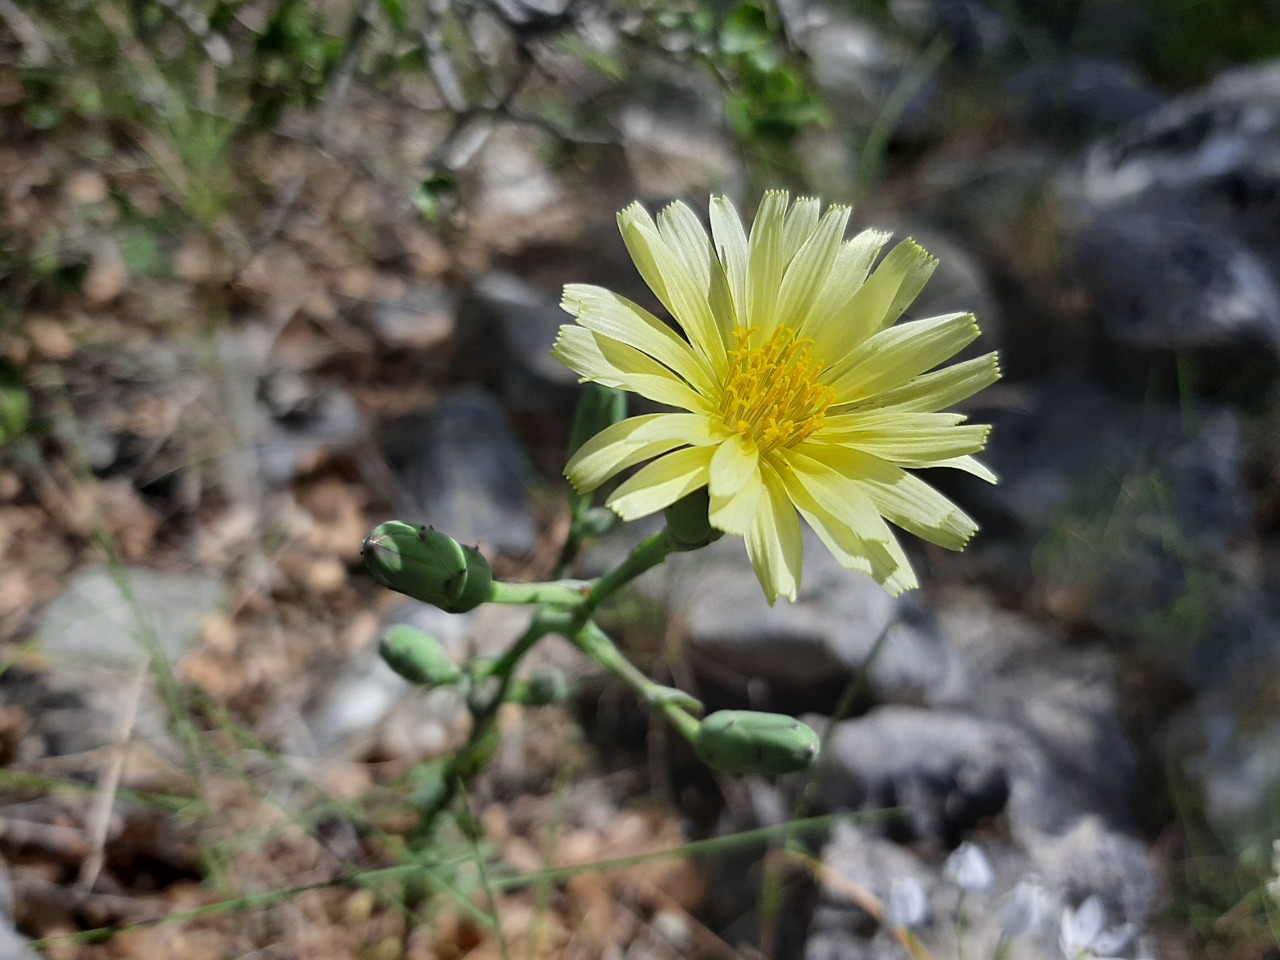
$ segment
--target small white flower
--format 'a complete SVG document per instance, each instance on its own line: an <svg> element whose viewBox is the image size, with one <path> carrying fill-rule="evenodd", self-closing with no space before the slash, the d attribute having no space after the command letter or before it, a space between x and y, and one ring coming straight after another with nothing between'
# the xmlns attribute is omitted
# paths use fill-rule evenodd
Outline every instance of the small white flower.
<svg viewBox="0 0 1280 960"><path fill-rule="evenodd" d="M884 913L885 922L895 928L917 929L927 924L930 917L930 906L926 892L919 880L913 877L904 877L893 880Z"/></svg>
<svg viewBox="0 0 1280 960"><path fill-rule="evenodd" d="M1066 960L1116 960L1130 945L1136 931L1132 924L1126 923L1112 929L1105 929L1105 911L1098 895L1091 895L1076 910L1064 909L1061 923L1060 948Z"/></svg>
<svg viewBox="0 0 1280 960"><path fill-rule="evenodd" d="M986 855L979 847L966 841L960 845L948 858L944 866L944 876L964 891L981 893L990 891L995 885L994 873Z"/></svg>
<svg viewBox="0 0 1280 960"><path fill-rule="evenodd" d="M1050 925L1050 918L1055 912L1054 898L1046 889L1034 880L1023 879L1003 898L996 912L997 921L1004 933L1009 936L1040 936Z"/></svg>

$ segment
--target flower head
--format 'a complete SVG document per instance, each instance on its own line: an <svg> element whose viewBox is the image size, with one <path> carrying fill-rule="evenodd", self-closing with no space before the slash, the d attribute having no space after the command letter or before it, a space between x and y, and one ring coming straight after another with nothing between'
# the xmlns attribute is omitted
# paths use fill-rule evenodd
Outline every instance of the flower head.
<svg viewBox="0 0 1280 960"><path fill-rule="evenodd" d="M889 234L869 230L844 240L850 209L806 198L791 204L785 192L767 192L748 235L727 198L711 199L711 237L688 206L674 202L653 219L638 202L618 214L622 236L643 278L677 323L679 332L632 302L596 286L567 285L562 305L579 323L562 327L553 353L585 379L632 392L681 411L632 417L597 434L571 457L565 472L578 491L593 490L628 467L651 460L613 492L607 504L625 520L649 515L706 486L712 526L745 539L749 556L770 604L780 595L795 600L802 573L801 515L844 567L869 573L894 594L918 585L913 570L886 521L942 546L961 550L977 528L972 519L908 470L941 466L959 468L994 482L994 476L971 456L983 448L989 428L941 410L994 382L1000 376L995 354L934 370L979 335L972 315L956 314L896 324L937 263L913 241L903 241L871 269Z"/></svg>

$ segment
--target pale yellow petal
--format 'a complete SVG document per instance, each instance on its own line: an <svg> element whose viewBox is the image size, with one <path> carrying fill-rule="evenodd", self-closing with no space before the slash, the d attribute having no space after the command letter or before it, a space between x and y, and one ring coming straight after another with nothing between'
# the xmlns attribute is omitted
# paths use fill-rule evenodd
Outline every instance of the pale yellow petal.
<svg viewBox="0 0 1280 960"><path fill-rule="evenodd" d="M897 325L874 335L850 354L841 371L833 371L827 382L836 390L836 406L854 403L901 386L946 360L973 341L980 333L972 314L952 314Z"/></svg>
<svg viewBox="0 0 1280 960"><path fill-rule="evenodd" d="M818 223L821 210L821 200L811 197L800 197L792 204L785 217L783 232L783 248L784 264L790 264L792 260L808 240Z"/></svg>
<svg viewBox="0 0 1280 960"><path fill-rule="evenodd" d="M892 537L867 493L858 486L854 478L847 476L817 457L809 455L811 444L807 443L786 451L782 458L789 469L779 471L787 479L788 485L801 484L815 503L825 505L828 510L839 515L848 526L863 539L874 541L885 541ZM826 448L816 447L814 451L821 455Z"/></svg>
<svg viewBox="0 0 1280 960"><path fill-rule="evenodd" d="M645 466L616 489L606 502L623 520L633 520L660 511L686 495L706 485L713 447L703 446L681 449L667 454Z"/></svg>
<svg viewBox="0 0 1280 960"><path fill-rule="evenodd" d="M814 340L816 353L833 361L843 356L853 346L838 325L841 312L864 282L880 250L893 234L886 231L866 230L841 243L835 259L810 309L808 318L800 331L800 335Z"/></svg>
<svg viewBox="0 0 1280 960"><path fill-rule="evenodd" d="M708 401L667 368L634 348L575 325L561 328L552 352L555 357L578 373L584 381L591 381L638 394L659 403L707 414L712 411Z"/></svg>
<svg viewBox="0 0 1280 960"><path fill-rule="evenodd" d="M730 201L722 196L712 197L710 208L710 219L716 253L721 263L735 308L736 323L745 326L748 321L748 240L736 210ZM724 332L731 335L732 327Z"/></svg>
<svg viewBox="0 0 1280 960"><path fill-rule="evenodd" d="M762 469L765 492L750 528L745 537L748 555L770 605L781 595L794 603L802 576L803 554L803 537L798 515L786 492L781 480L771 468Z"/></svg>
<svg viewBox="0 0 1280 960"><path fill-rule="evenodd" d="M579 492L587 492L595 489L625 468L685 445L706 446L716 443L718 438L711 433L708 419L698 414L658 413L629 418L606 428L588 440L570 459L565 468L565 474Z"/></svg>
<svg viewBox="0 0 1280 960"><path fill-rule="evenodd" d="M844 478L850 490L855 489L869 498L878 514L905 530L929 541L952 550L961 550L977 529L977 525L952 502L917 477L883 459L843 445L810 443L804 445L804 455L828 467ZM855 523L855 529L862 530L861 524Z"/></svg>
<svg viewBox="0 0 1280 960"><path fill-rule="evenodd" d="M669 368L706 397L718 391L715 378L706 361L667 325L647 311L623 297L601 287L581 284L569 284L564 287L562 307L575 316L583 327L640 350Z"/></svg>
<svg viewBox="0 0 1280 960"><path fill-rule="evenodd" d="M737 535L744 535L750 526L764 492L759 453L754 443L748 439L736 434L719 444L710 462L708 491L710 495L709 520L715 528Z"/></svg>
<svg viewBox="0 0 1280 960"><path fill-rule="evenodd" d="M702 223L687 205L678 202L668 205L658 216L659 232L678 259L688 267L698 288L706 297L716 324L722 343L730 343L733 331L738 324L737 312L720 259L715 254Z"/></svg>
<svg viewBox="0 0 1280 960"><path fill-rule="evenodd" d="M904 411L938 411L964 400L998 380L1001 376L997 354L993 352L970 360L957 363L917 377L902 385L881 394L874 399L875 405L889 407Z"/></svg>
<svg viewBox="0 0 1280 960"><path fill-rule="evenodd" d="M998 476L990 469L971 456L962 456L939 461L923 462L915 465L916 469L948 468L961 470L992 484L998 483Z"/></svg>
<svg viewBox="0 0 1280 960"><path fill-rule="evenodd" d="M895 323L923 286L936 267L937 261L912 241L908 240L897 245L883 260L850 300L820 328L809 332L815 339L835 366L837 376L841 371L840 357L842 353L861 344L875 333Z"/></svg>
<svg viewBox="0 0 1280 960"><path fill-rule="evenodd" d="M849 207L835 206L830 208L815 226L807 240L791 261L784 276L776 307L779 322L795 330L803 329L815 302L838 254L850 212Z"/></svg>
<svg viewBox="0 0 1280 960"><path fill-rule="evenodd" d="M706 291L700 288L692 272L670 247L647 212L637 203L625 208L618 216L621 233L633 260L648 284L686 334L691 344L718 373L724 370L727 362L724 344L710 306Z"/></svg>
<svg viewBox="0 0 1280 960"><path fill-rule="evenodd" d="M746 314L746 325L755 328L766 338L772 333L775 322L775 308L785 269L783 242L783 233L788 194L784 191L770 191L765 194L752 227L749 240L747 289L749 302Z"/></svg>
<svg viewBox="0 0 1280 960"><path fill-rule="evenodd" d="M820 433L812 439L818 442L851 446L905 466L916 466L920 463L949 459L979 452L985 445L991 427L983 424L964 424L965 416L954 413L903 412L896 408L876 408L828 417Z"/></svg>

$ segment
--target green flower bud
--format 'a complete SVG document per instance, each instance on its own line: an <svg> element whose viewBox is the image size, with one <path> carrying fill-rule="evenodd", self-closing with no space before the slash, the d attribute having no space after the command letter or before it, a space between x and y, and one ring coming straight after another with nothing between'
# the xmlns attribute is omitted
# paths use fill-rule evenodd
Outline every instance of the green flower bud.
<svg viewBox="0 0 1280 960"><path fill-rule="evenodd" d="M701 548L721 538L724 533L711 525L709 519L709 493L705 486L676 501L664 511L668 536L677 550L688 551Z"/></svg>
<svg viewBox="0 0 1280 960"><path fill-rule="evenodd" d="M380 642L379 651L385 662L399 675L410 682L427 686L445 686L457 683L462 677L462 670L452 662L442 645L437 639L409 625L399 625L389 629Z"/></svg>
<svg viewBox="0 0 1280 960"><path fill-rule="evenodd" d="M817 755L820 745L819 737L814 730L790 716L750 711L726 711L713 713L699 724L694 744L698 756L711 767L726 773L777 775L806 769Z"/></svg>
<svg viewBox="0 0 1280 960"><path fill-rule="evenodd" d="M378 526L363 543L362 553L366 566L375 579L389 588L452 613L466 612L489 600L492 581L491 567L478 550L464 546L446 535L425 526L414 527L396 520Z"/></svg>

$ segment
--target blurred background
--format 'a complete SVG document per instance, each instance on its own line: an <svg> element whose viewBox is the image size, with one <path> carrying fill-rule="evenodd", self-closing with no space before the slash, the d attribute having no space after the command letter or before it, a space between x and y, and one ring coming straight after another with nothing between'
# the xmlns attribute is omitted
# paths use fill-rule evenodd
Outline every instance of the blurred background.
<svg viewBox="0 0 1280 960"><path fill-rule="evenodd" d="M0 0L0 862L0 956L72 958L839 957L1277 957L1280 936L1272 843L1280 834L1280 7L1276 0L615 0ZM576 381L550 357L564 282L600 283L658 309L629 262L613 221L621 206L728 194L746 215L772 186L855 205L854 223L917 238L942 264L909 317L972 309L1006 374L965 411L995 425L987 456L1001 485L930 476L984 527L963 556L909 543L924 589L898 600L812 549L799 602L767 608L737 540L652 572L604 616L613 635L647 670L720 706L792 712L830 734L818 773L780 784L714 778L630 698L555 642L537 655L578 684L572 703L504 713L503 738L459 828L427 845L414 829L437 760L465 737L466 712L450 693L411 690L377 660L376 637L395 621L429 629L461 657L502 649L524 626L518 608L448 616L377 588L358 561L362 536L386 518L428 523L483 550L504 578L543 579L554 566L569 523L561 470ZM578 573L599 573L644 532L625 528L590 547ZM790 845L740 835L817 814L834 819Z"/></svg>

